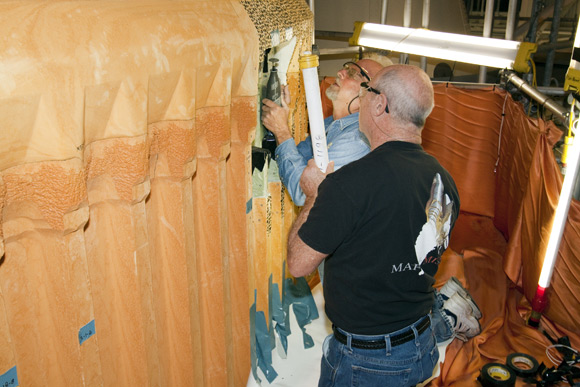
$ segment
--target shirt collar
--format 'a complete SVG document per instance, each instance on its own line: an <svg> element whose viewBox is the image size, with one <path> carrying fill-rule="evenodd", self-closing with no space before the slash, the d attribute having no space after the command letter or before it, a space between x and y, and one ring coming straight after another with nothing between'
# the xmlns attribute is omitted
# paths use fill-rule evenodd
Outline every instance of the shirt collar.
<svg viewBox="0 0 580 387"><path fill-rule="evenodd" d="M343 129L353 124L353 123L357 123L359 118L359 114L360 113L356 112L340 119L333 121L339 124L341 129Z"/></svg>

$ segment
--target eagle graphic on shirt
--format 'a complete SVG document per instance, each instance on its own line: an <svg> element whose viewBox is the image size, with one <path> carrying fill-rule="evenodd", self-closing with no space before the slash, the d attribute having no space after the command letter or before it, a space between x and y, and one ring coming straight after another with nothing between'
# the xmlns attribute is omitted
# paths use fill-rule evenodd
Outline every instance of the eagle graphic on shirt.
<svg viewBox="0 0 580 387"><path fill-rule="evenodd" d="M437 173L434 178L432 184L430 198L426 205L426 222L423 226L415 242L415 250L419 266L424 262L440 264L441 256L447 247L449 242L449 235L453 210L453 203L447 194L444 193L444 186L439 173ZM418 275L423 275L424 271L421 269Z"/></svg>

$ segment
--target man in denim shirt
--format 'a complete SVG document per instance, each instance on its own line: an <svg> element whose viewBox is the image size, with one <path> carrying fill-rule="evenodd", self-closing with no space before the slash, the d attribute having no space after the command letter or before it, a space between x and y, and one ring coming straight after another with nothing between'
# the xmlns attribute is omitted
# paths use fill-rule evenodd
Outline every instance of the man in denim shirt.
<svg viewBox="0 0 580 387"><path fill-rule="evenodd" d="M355 63L347 62L337 74L335 83L326 90L327 97L332 101L333 109L333 115L325 119L329 161L334 161L334 168L338 169L352 161L360 158L369 152L369 146L365 137L358 129L358 113L359 107L358 94L361 82L368 81L384 66L373 60L369 59L361 59ZM296 146L288 125L288 119L290 96L288 86L282 86L282 107L267 99L262 100L262 121L265 127L274 134L278 145L275 152L275 156L279 169L280 176L294 203L299 206L304 205L305 196L299 184L300 178L309 160L313 158L312 144L310 136Z"/></svg>

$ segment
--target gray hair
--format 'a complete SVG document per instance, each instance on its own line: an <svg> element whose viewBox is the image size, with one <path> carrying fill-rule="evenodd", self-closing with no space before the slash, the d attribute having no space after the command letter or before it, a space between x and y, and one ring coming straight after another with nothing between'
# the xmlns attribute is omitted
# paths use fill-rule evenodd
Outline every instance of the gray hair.
<svg viewBox="0 0 580 387"><path fill-rule="evenodd" d="M421 130L434 105L434 94L431 82L427 74L416 66L404 65L393 65L388 67L389 70L376 79L376 88L386 95L388 103L389 112L393 117L403 124L412 124Z"/></svg>

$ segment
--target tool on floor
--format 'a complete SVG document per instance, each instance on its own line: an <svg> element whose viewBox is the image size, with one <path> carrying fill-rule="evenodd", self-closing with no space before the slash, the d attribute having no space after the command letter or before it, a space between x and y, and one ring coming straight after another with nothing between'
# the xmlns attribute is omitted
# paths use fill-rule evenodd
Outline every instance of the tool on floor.
<svg viewBox="0 0 580 387"><path fill-rule="evenodd" d="M522 377L526 377L535 376L539 368L539 364L537 360L533 357L524 353L513 353L508 356L506 360L506 364L517 376Z"/></svg>
<svg viewBox="0 0 580 387"><path fill-rule="evenodd" d="M514 372L504 364L496 363L488 363L482 367L479 377L477 379L483 387L495 387L499 386L504 387L511 387L515 386L516 376Z"/></svg>

